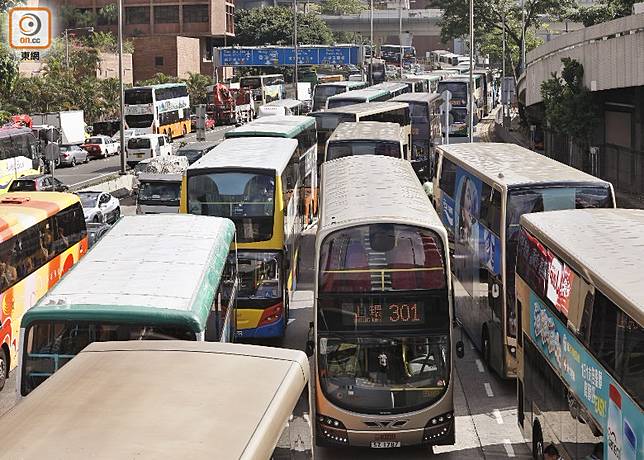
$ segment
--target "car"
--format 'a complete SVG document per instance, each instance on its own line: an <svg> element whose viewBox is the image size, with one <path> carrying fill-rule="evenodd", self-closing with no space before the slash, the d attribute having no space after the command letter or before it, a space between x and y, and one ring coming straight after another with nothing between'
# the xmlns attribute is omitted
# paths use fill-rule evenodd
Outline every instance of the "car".
<svg viewBox="0 0 644 460"><path fill-rule="evenodd" d="M68 191L68 186L64 184L59 180L49 175L39 174L41 175L27 175L14 179L9 188L9 192L22 191L56 191L63 192Z"/></svg>
<svg viewBox="0 0 644 460"><path fill-rule="evenodd" d="M90 158L106 158L112 155L117 155L120 151L120 143L107 136L101 135L89 137L82 147L88 151Z"/></svg>
<svg viewBox="0 0 644 460"><path fill-rule="evenodd" d="M88 222L86 225L87 229L88 239L88 247L90 248L112 227L108 224L104 223Z"/></svg>
<svg viewBox="0 0 644 460"><path fill-rule="evenodd" d="M62 145L60 148L59 164L62 165L74 167L79 163L88 163L90 159L89 158L89 153L84 149L76 145Z"/></svg>
<svg viewBox="0 0 644 460"><path fill-rule="evenodd" d="M115 223L120 217L120 201L109 193L98 191L84 191L76 193L80 198L86 222L101 223Z"/></svg>
<svg viewBox="0 0 644 460"><path fill-rule="evenodd" d="M190 165L194 163L216 146L221 142L219 141L205 141L201 142L194 142L187 144L183 146L178 149L175 155L178 156L182 156L187 158Z"/></svg>
<svg viewBox="0 0 644 460"><path fill-rule="evenodd" d="M214 119L207 115L206 116L205 125L205 129L208 130L212 130L216 127L216 123ZM196 131L197 127L197 115L193 114L192 114L190 118L191 118L191 130L192 132Z"/></svg>

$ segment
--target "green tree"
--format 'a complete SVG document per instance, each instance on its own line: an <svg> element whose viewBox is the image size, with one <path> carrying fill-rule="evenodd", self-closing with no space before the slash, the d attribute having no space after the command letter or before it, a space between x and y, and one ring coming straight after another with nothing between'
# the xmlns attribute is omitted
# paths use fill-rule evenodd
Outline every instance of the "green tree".
<svg viewBox="0 0 644 460"><path fill-rule="evenodd" d="M92 48L96 48L100 52L118 53L118 39L112 32L94 32L83 39L82 43ZM132 40L124 40L123 45L123 51L126 53L134 53L134 46Z"/></svg>
<svg viewBox="0 0 644 460"><path fill-rule="evenodd" d="M176 77L161 73L157 73L151 78L146 80L138 81L135 86L145 86L161 84L170 83L175 83L180 81L180 79Z"/></svg>
<svg viewBox="0 0 644 460"><path fill-rule="evenodd" d="M85 11L70 5L65 5L61 7L62 29L84 27L88 27L96 25L97 19L96 15L90 11Z"/></svg>
<svg viewBox="0 0 644 460"><path fill-rule="evenodd" d="M259 46L268 44L275 45L293 45L293 12L290 8L278 7L268 7L248 10L240 10L236 12L235 19L236 32L235 43L244 46ZM298 44L330 44L333 40L333 35L327 24L316 15L311 13L298 13Z"/></svg>
<svg viewBox="0 0 644 460"><path fill-rule="evenodd" d="M212 85L212 79L206 75L190 72L189 77L185 80L186 82L191 104L193 105L200 104L207 104L207 86Z"/></svg>
<svg viewBox="0 0 644 460"><path fill-rule="evenodd" d="M6 100L9 96L19 76L18 62L12 51L0 44L0 99Z"/></svg>
<svg viewBox="0 0 644 460"><path fill-rule="evenodd" d="M577 5L566 15L566 19L583 23L586 27L603 22L630 15L632 14L633 6L638 0L600 0L599 2L589 6L585 6Z"/></svg>
<svg viewBox="0 0 644 460"><path fill-rule="evenodd" d="M540 89L544 105L545 117L553 131L569 136L574 142L583 147L587 147L592 143L593 134L597 127L599 121L597 107L593 100L592 94L589 89L584 86L583 81L584 70L582 65L576 60L569 58L562 58L563 69L560 77L554 72L550 79L543 82Z"/></svg>
<svg viewBox="0 0 644 460"><path fill-rule="evenodd" d="M508 0L474 0L474 17L475 47L490 46L490 43L482 43L483 39L490 40L500 48L504 21L507 41L510 47L520 48L522 40L522 12L521 3ZM469 33L469 0L437 0L437 7L443 9L444 13L441 22L441 37L444 42L464 36ZM573 0L525 0L524 4L525 14L525 26L526 30L539 28L549 18L557 18L573 4ZM526 49L529 50L530 43L526 33ZM532 45L537 44L533 40Z"/></svg>
<svg viewBox="0 0 644 460"><path fill-rule="evenodd" d="M321 14L330 15L343 15L356 14L367 9L367 5L360 0L322 0L321 5Z"/></svg>

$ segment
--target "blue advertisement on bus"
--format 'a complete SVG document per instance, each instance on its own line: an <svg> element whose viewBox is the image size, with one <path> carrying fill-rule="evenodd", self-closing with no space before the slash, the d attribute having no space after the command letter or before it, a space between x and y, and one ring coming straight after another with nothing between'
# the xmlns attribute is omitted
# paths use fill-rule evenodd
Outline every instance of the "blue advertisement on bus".
<svg viewBox="0 0 644 460"><path fill-rule="evenodd" d="M639 407L594 357L586 349L567 328L546 306L534 292L530 291L530 336L542 353L563 378L582 403L600 424L604 432L604 459L614 459L629 460L644 459L644 416Z"/></svg>

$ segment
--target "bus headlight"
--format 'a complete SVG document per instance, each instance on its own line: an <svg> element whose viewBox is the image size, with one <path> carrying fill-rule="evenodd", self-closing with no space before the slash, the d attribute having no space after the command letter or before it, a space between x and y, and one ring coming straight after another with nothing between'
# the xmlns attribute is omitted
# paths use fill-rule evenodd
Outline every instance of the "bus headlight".
<svg viewBox="0 0 644 460"><path fill-rule="evenodd" d="M451 435L453 431L453 412L449 412L437 416L430 419L424 428L423 441L425 443L433 444L438 442Z"/></svg>
<svg viewBox="0 0 644 460"><path fill-rule="evenodd" d="M348 438L346 428L341 421L318 413L317 420L317 428L319 433L322 438L328 441L344 445L348 445Z"/></svg>

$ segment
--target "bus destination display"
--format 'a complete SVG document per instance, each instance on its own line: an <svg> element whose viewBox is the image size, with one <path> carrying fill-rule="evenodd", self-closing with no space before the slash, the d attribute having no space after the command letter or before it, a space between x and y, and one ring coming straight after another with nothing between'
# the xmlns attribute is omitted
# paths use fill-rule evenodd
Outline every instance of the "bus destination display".
<svg viewBox="0 0 644 460"><path fill-rule="evenodd" d="M424 318L422 305L410 302L411 303L369 304L342 303L343 320L344 326L350 326L357 325L369 327L388 326L424 323Z"/></svg>

